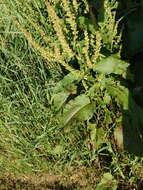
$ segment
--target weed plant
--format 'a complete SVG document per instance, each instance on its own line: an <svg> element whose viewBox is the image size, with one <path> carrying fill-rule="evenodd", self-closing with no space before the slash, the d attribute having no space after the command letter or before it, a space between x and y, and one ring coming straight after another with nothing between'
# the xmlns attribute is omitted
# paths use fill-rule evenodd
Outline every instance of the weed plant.
<svg viewBox="0 0 143 190"><path fill-rule="evenodd" d="M94 169L100 174L95 184L92 184L91 188L102 189L105 187L115 189L126 189L125 183L132 188L137 188L137 181L142 180L142 159L122 152L116 146L113 139L113 128L122 126L122 122L123 118L122 111L128 109L129 90L126 86L128 77L127 72L129 64L121 59L120 55L121 49L121 37L122 33L119 29L118 25L120 21L116 19L116 11L118 6L118 2L114 0L104 0L102 3L98 1L89 2L84 0L79 1L75 0L69 1L64 0L48 1L32 0L26 1L17 0L9 1L4 4L0 4L2 12L0 14L0 40L1 44L0 49L0 114L0 163L1 174L15 173L28 175L32 173L40 174L50 172L62 175L66 175L63 169L68 168L78 168L83 167L90 168L92 175L88 178L94 181ZM112 182L109 185L108 180Z"/></svg>

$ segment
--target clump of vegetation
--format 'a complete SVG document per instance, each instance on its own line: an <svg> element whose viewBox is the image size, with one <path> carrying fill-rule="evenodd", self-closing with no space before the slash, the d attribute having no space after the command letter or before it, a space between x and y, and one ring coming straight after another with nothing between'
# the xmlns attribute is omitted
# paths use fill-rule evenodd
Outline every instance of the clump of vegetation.
<svg viewBox="0 0 143 190"><path fill-rule="evenodd" d="M123 56L123 51L128 52L122 41L122 24L125 14L120 10L120 6L130 10L137 7L128 6L131 2L121 6L118 1L114 0L94 1L79 0L66 1L68 0L56 1L49 0L43 1L30 0L23 3L21 0L14 0L1 5L3 12L1 14L2 20L0 40L1 40L0 54L2 63L0 67L1 75L0 80L1 86L0 95L1 101L0 124L1 140L1 170L3 174L6 167L6 173L23 173L27 174L35 172L39 174L50 172L63 176L64 185L65 183L64 178L81 166L86 168L87 172L80 170L82 174L77 175L77 180L72 180L79 185L73 189L83 188L81 180L85 179L85 175L89 175L89 181L96 181L89 188L104 189L117 189L126 183L133 188L137 188L138 184L136 183L139 179L135 175L137 171L138 160L140 161L139 168L143 164L140 159L121 152L126 150L138 154L142 153L139 145L142 141L141 128L143 126L142 113L142 108L136 102L130 89L133 82L133 74L130 67L130 57ZM132 140L134 144L130 142L128 135L126 135L132 128L137 137L131 134ZM101 177L93 180L95 175L93 171L95 168ZM69 167L68 172L61 173L65 167ZM88 182L84 185L88 190Z"/></svg>

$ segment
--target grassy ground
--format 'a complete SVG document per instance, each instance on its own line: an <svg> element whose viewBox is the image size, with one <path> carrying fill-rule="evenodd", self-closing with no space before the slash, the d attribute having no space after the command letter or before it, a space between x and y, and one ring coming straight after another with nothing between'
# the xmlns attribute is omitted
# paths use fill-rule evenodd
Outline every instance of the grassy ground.
<svg viewBox="0 0 143 190"><path fill-rule="evenodd" d="M102 188L102 181L104 178L104 185L111 189L115 186L118 190L134 189L139 190L143 189L143 159L119 150L113 145L112 141L105 145L97 152L93 151L87 141L88 131L85 125L74 126L69 129L63 129L53 117L49 102L50 91L63 76L61 69L58 65L51 67L33 48L26 40L13 23L13 19L14 15L10 14L3 4L0 4L1 8L0 19L0 189L4 190L13 189L32 189L36 190L44 189L67 190L84 189L89 190L98 188ZM105 180L105 174L111 174L108 179L109 185Z"/></svg>

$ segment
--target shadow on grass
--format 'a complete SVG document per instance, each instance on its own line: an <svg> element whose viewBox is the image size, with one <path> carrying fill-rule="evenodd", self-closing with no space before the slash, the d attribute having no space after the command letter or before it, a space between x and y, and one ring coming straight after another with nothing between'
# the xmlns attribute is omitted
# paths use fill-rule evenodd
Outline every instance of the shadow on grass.
<svg viewBox="0 0 143 190"><path fill-rule="evenodd" d="M123 142L125 150L138 156L143 156L143 34L143 11L141 8L141 0L135 1L134 2L119 0L117 15L117 19L123 17L124 19L122 20L121 27L124 25L124 29L122 37L122 41L123 45L122 49L121 54L122 59L130 63L130 70L134 77L134 82L131 82L132 84L127 85L130 90L128 100L128 110L123 110L123 122L122 120L123 128ZM95 4L90 0L89 1L89 5L92 7L91 12L91 19L94 12L95 16L96 16L101 23L105 16L105 12L104 1L95 2ZM128 75L127 78L131 78Z"/></svg>
<svg viewBox="0 0 143 190"><path fill-rule="evenodd" d="M136 155L137 156L143 156L143 112L142 108L137 105L133 100L133 98L132 94L129 94L129 105L128 110L124 110L123 113L123 141L125 150L126 150L130 153L132 153Z"/></svg>
<svg viewBox="0 0 143 190"><path fill-rule="evenodd" d="M121 0L123 11L125 13L127 9L131 11L125 16L123 20L124 24L123 39L122 58L130 62L130 70L133 75L134 80L133 81L129 86L130 92L129 91L128 104L128 110L124 110L123 113L123 133L124 147L127 151L136 155L137 156L143 156L143 34L143 24L142 19L143 21L143 15L141 5L141 1L139 1L135 4L130 5L128 1L124 2L124 5Z"/></svg>
<svg viewBox="0 0 143 190"><path fill-rule="evenodd" d="M134 190L132 189L138 190L142 190L143 188L143 181L142 180L138 180L136 185L134 186L135 185L131 186L128 186L130 185L124 182L122 184L122 180L118 185L118 186L117 190Z"/></svg>
<svg viewBox="0 0 143 190"><path fill-rule="evenodd" d="M24 190L72 190L76 189L77 185L75 184L70 184L67 186L64 185L60 183L61 182L57 180L50 183L51 182L45 182L47 181L40 183L37 181L34 182L34 183L28 179L27 180L21 179L16 179L9 177L5 178L1 178L0 181L0 189L3 190L13 190L11 189L19 190L17 189Z"/></svg>

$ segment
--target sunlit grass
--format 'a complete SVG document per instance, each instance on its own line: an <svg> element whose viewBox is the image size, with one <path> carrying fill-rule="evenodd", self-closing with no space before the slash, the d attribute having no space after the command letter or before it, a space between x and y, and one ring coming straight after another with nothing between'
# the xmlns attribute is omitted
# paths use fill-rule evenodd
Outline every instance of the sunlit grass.
<svg viewBox="0 0 143 190"><path fill-rule="evenodd" d="M6 9L4 5L2 5L2 11L0 14L0 140L0 174L9 173L27 174L32 173L47 173L52 171L54 173L62 173L64 167L77 167L85 166L88 168L93 168L92 172L98 170L99 175L104 173L109 172L116 176L117 180L128 182L129 178L132 184L136 183L138 177L134 177L138 171L137 167L142 168L142 160L129 155L126 153L115 152L110 142L104 146L97 152L92 149L87 142L88 140L89 132L84 124L79 126L74 125L69 129L61 127L50 109L49 99L52 89L55 85L63 76L62 70L57 64L55 68L41 57L41 56L27 41L22 33L17 28L12 19L16 16L14 12L11 16L11 10ZM37 39L40 45L41 42L37 34ZM109 135L108 130L106 135ZM94 173L92 173L93 177L94 179Z"/></svg>

